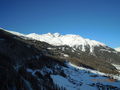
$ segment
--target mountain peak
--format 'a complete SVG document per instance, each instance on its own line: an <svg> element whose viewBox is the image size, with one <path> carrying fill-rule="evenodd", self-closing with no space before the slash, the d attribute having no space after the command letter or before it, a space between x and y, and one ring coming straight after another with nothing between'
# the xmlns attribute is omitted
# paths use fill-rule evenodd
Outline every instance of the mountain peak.
<svg viewBox="0 0 120 90"><path fill-rule="evenodd" d="M58 37L62 35L59 33L48 33L46 34L41 34L44 35L52 37Z"/></svg>
<svg viewBox="0 0 120 90"><path fill-rule="evenodd" d="M54 33L54 36L57 37L61 36L61 34L59 33Z"/></svg>

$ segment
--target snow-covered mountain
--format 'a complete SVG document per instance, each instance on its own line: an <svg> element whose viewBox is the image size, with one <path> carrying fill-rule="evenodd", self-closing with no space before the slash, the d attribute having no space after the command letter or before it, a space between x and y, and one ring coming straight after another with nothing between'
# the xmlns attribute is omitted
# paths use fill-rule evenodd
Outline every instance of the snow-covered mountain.
<svg viewBox="0 0 120 90"><path fill-rule="evenodd" d="M120 52L120 46L119 48L115 48L116 51Z"/></svg>
<svg viewBox="0 0 120 90"><path fill-rule="evenodd" d="M77 47L82 46L81 49L82 51L86 51L85 47L88 46L90 47L90 52L93 52L95 46L103 46L103 47L107 45L104 44L94 40L86 39L78 35L69 34L65 35L62 35L58 33L51 34L51 33L39 35L34 33L30 34L26 35L26 36L31 38L34 39L41 41L47 42L48 43L52 45L58 46L67 45L71 47L75 47L76 46Z"/></svg>
<svg viewBox="0 0 120 90"><path fill-rule="evenodd" d="M27 39L31 39L40 41L48 43L54 46L63 46L65 45L71 47L75 50L76 49L78 49L84 52L90 51L88 52L95 55L95 48L98 47L103 47L99 50L102 51L109 52L118 53L114 50L110 50L110 48L108 48L108 46L103 43L102 43L98 41L88 39L84 38L79 35L70 34L62 35L59 33L52 33L54 34L50 33L44 34L39 34L33 33L25 35L26 34L20 34L22 33L11 31L7 31L9 32L22 37ZM107 49L104 49L105 48Z"/></svg>
<svg viewBox="0 0 120 90"><path fill-rule="evenodd" d="M33 34L26 35L16 32L7 31L2 29L0 29L0 78L1 76L0 81L1 85L0 86L0 90L10 90L8 89L17 90L24 90L22 89L29 90L108 90L119 90L120 88L120 56L118 52L111 48L106 45L96 41L83 38L81 36L77 35L61 35L57 33L53 34L48 33L48 34L39 35Z"/></svg>
<svg viewBox="0 0 120 90"><path fill-rule="evenodd" d="M106 45L102 43L97 41L84 38L79 35L70 34L62 35L59 33L52 33L54 34L50 33L44 34L39 35L41 34L32 33L27 35L12 31L7 31L9 32L19 36L23 36L26 37L40 41L42 41L50 44L56 46L60 46L67 45L71 47L77 47L81 46L81 50L84 51L86 51L85 47L88 46L90 47L90 52L93 52L94 51L94 47L97 46L101 46L105 47Z"/></svg>

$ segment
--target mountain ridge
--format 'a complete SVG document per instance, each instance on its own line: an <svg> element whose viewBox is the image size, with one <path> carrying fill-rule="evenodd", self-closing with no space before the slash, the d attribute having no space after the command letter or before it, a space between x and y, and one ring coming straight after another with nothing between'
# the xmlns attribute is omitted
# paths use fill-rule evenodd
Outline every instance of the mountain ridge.
<svg viewBox="0 0 120 90"><path fill-rule="evenodd" d="M90 46L90 51L92 54L94 47L95 46L104 46L102 47L106 46L106 45L100 42L93 40L89 40L91 39L84 38L79 35L71 34L62 35L59 33L55 33L51 34L53 33L41 34L32 33L28 34L22 34L17 32L11 31L7 31L17 35L26 37L37 40L45 42L55 46L67 45L71 47L77 46L77 47L81 45L82 45L81 50L84 51L85 51L85 46L88 45Z"/></svg>

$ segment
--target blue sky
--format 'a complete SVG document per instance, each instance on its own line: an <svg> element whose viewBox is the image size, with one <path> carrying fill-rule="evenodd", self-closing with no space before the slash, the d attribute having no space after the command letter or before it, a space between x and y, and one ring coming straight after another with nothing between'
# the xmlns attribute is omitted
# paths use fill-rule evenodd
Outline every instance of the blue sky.
<svg viewBox="0 0 120 90"><path fill-rule="evenodd" d="M11 30L27 34L28 33L36 33L41 34L50 32L53 33L58 32L62 34L78 34L84 37L96 40L104 43L112 47L120 47L120 39L119 41L120 33L120 0L0 0L0 27L10 30Z"/></svg>

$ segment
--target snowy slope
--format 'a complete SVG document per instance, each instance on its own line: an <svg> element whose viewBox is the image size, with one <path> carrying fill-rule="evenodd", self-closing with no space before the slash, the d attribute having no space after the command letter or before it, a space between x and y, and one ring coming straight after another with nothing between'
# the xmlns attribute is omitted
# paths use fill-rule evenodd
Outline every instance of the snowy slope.
<svg viewBox="0 0 120 90"><path fill-rule="evenodd" d="M115 48L116 51L120 52L120 46L119 48Z"/></svg>
<svg viewBox="0 0 120 90"><path fill-rule="evenodd" d="M35 70L27 68L27 70L26 71L30 73L35 77L36 77L36 74L34 73L38 72L42 74L44 76L48 73L50 73L50 76L53 81L57 86L65 88L66 89L65 90L115 90L119 90L120 88L120 78L119 76L115 76L118 78L114 79L113 80L114 76L115 75L109 75L111 76L110 78L108 73L108 75L104 73L102 73L98 71L85 68L81 67L79 67L70 63L66 63L67 67L61 66L57 65L59 64L54 65L54 69L48 68L49 67L44 67L44 68L40 70L41 69L37 69ZM58 71L58 72L62 71L65 75L66 76L56 73L53 72ZM64 90L63 88L59 90Z"/></svg>
<svg viewBox="0 0 120 90"><path fill-rule="evenodd" d="M5 30L6 31L13 34L20 36L26 36L24 34L17 32L13 31Z"/></svg>
<svg viewBox="0 0 120 90"><path fill-rule="evenodd" d="M94 49L94 46L107 46L105 44L98 42L94 40L86 39L78 35L69 34L65 35L61 35L58 33L51 34L51 33L39 35L34 33L30 34L26 35L26 36L31 38L34 39L38 40L43 41L56 46L67 45L71 47L77 46L75 47L77 47L81 45L82 47L82 51L86 51L85 49L85 45L86 47L87 45L90 47L90 51L91 53Z"/></svg>
<svg viewBox="0 0 120 90"><path fill-rule="evenodd" d="M68 67L69 68L63 67L62 68L64 72L67 76L68 77L64 77L60 75L51 75L51 77L53 80L53 82L62 87L64 87L68 90L98 90L99 87L99 90L106 90L111 87L116 87L120 88L120 81L116 81L116 80L109 77L108 78L106 74L93 70L89 69L88 69L81 67L76 66L70 63L69 62ZM119 80L120 78L116 78Z"/></svg>

